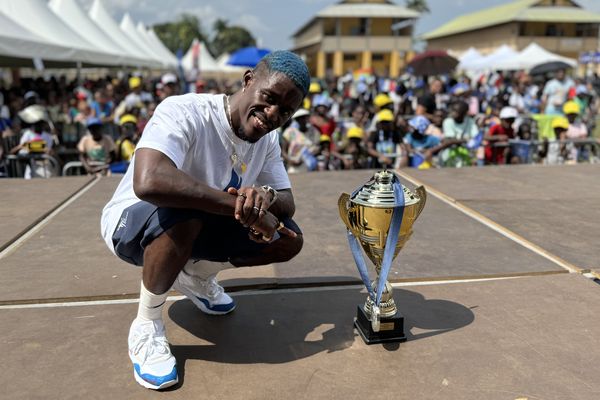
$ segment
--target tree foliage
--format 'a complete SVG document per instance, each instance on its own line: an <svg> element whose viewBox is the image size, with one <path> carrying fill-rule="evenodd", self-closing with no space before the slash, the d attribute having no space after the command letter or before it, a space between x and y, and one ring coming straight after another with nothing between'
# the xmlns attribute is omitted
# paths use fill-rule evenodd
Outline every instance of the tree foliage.
<svg viewBox="0 0 600 400"><path fill-rule="evenodd" d="M426 0L405 0L406 4L406 8L422 13L429 13L430 11Z"/></svg>
<svg viewBox="0 0 600 400"><path fill-rule="evenodd" d="M217 19L213 25L214 37L210 44L213 54L218 57L220 55L224 53L231 53L243 47L256 46L256 41L252 34L246 29L240 26L229 26L227 20Z"/></svg>
<svg viewBox="0 0 600 400"><path fill-rule="evenodd" d="M157 35L163 43L171 52L176 53L178 49L182 49L185 53L190 46L193 40L197 38L202 41L206 42L207 36L202 28L199 20L196 16L189 14L182 14L177 21L154 25L153 28Z"/></svg>
<svg viewBox="0 0 600 400"><path fill-rule="evenodd" d="M177 21L155 25L154 30L162 42L175 54L179 48L185 52L190 46L193 40L197 38L206 44L213 55L217 57L223 53L231 53L241 48L256 45L256 41L252 34L246 29L240 26L230 26L227 20L221 19L217 19L212 26L213 31L212 35L206 34L201 25L199 20L196 16L189 14L182 14ZM208 39L212 36L212 40Z"/></svg>

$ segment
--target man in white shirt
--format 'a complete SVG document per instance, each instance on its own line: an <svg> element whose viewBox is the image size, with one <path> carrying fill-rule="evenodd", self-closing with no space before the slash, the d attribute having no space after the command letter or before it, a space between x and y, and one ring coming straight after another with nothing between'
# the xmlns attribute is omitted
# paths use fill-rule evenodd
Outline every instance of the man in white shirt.
<svg viewBox="0 0 600 400"><path fill-rule="evenodd" d="M310 76L304 61L289 51L276 51L265 57L254 69L243 75L243 88L232 95L191 94L166 98L158 107L145 129L130 166L113 197L103 210L101 230L108 247L123 260L143 267L139 310L129 332L129 352L136 381L147 388L161 389L178 383L176 361L170 351L162 318L162 309L171 286L185 295L202 311L211 314L225 314L233 310L235 304L211 275L226 263L236 266L251 266L287 261L296 255L302 247L302 233L292 219L295 207L289 180L282 162L276 129L289 119L300 106L310 84Z"/></svg>

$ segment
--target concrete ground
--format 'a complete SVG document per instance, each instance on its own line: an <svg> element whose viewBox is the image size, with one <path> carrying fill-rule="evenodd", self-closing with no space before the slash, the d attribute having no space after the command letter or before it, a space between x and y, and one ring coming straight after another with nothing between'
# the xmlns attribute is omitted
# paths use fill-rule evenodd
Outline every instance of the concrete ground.
<svg viewBox="0 0 600 400"><path fill-rule="evenodd" d="M165 317L172 350L178 360L181 382L176 388L156 394L135 384L127 353L126 334L135 312L141 270L120 261L106 250L99 233L99 213L119 182L117 178L94 180L67 178L29 182L0 180L0 197L9 200L1 212L6 229L0 236L0 353L5 365L0 384L7 399L154 398L265 399L339 398L458 399L600 399L600 386L594 376L600 361L600 323L595 316L600 310L600 288L588 271L599 267L600 253L597 246L600 191L598 180L600 166L471 168L462 170L402 171L402 181L411 187L424 182L430 192L424 212L415 225L413 236L395 261L390 278L395 283L394 297L407 322L408 342L398 345L365 345L352 327L355 310L365 299L336 208L340 192L350 192L371 177L373 170L292 175L297 207L296 219L306 236L302 253L289 263L221 271L219 280L234 294L239 307L228 317L203 316L187 299L171 297Z"/></svg>

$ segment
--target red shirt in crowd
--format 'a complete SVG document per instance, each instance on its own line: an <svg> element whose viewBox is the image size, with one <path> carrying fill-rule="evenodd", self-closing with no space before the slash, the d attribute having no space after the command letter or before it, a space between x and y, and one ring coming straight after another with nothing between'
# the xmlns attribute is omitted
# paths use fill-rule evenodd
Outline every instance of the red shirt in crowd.
<svg viewBox="0 0 600 400"><path fill-rule="evenodd" d="M493 147L492 144L497 142L492 141L486 146L485 151L486 163L499 164L505 164L505 159L504 155L506 147ZM503 135L507 137L507 140L512 139L516 136L512 127L506 128L501 124L503 123L499 123L492 126L489 131L489 136L498 136Z"/></svg>

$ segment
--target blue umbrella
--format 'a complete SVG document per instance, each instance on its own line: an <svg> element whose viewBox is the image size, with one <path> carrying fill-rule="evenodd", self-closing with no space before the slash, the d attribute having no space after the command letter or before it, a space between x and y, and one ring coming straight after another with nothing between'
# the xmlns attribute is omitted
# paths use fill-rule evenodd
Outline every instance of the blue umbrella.
<svg viewBox="0 0 600 400"><path fill-rule="evenodd" d="M247 47L237 50L236 52L232 53L227 63L227 64L237 66L255 67L258 63L263 57L271 52L269 49L264 49L253 47Z"/></svg>

